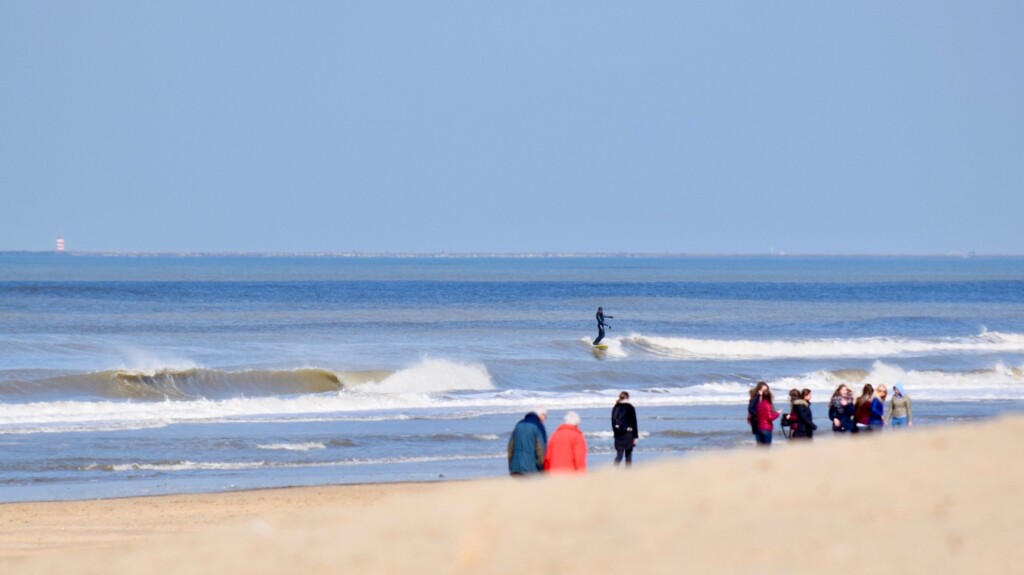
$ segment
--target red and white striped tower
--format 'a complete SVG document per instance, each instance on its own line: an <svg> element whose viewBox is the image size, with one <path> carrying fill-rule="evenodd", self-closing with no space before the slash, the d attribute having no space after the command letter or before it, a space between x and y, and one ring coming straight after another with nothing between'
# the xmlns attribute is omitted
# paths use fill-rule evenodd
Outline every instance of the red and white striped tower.
<svg viewBox="0 0 1024 575"><path fill-rule="evenodd" d="M64 252L65 250L65 241L62 235L59 235L56 241L56 246L57 252Z"/></svg>

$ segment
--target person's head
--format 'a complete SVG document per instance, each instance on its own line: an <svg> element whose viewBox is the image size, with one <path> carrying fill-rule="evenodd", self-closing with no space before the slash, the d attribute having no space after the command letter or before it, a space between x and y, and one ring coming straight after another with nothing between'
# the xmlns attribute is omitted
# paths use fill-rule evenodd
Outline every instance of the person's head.
<svg viewBox="0 0 1024 575"><path fill-rule="evenodd" d="M789 391L788 396L789 394L789 399L791 403L801 399L800 392L799 390L794 388Z"/></svg>
<svg viewBox="0 0 1024 575"><path fill-rule="evenodd" d="M617 399L616 403L620 403L624 401L628 401L630 397L629 393L627 391L623 391L619 393L618 400Z"/></svg>
<svg viewBox="0 0 1024 575"><path fill-rule="evenodd" d="M876 388L874 396L875 397L883 401L885 400L888 394L887 388L883 383Z"/></svg>
<svg viewBox="0 0 1024 575"><path fill-rule="evenodd" d="M850 392L849 387L845 384L840 384L835 390L831 398L833 400L840 397L844 398L848 398L850 396Z"/></svg>
<svg viewBox="0 0 1024 575"><path fill-rule="evenodd" d="M812 393L810 389L805 388L801 390L801 398L809 402L811 398Z"/></svg>
<svg viewBox="0 0 1024 575"><path fill-rule="evenodd" d="M564 423L569 425L578 427L581 421L579 414L573 411L568 411L564 417Z"/></svg>
<svg viewBox="0 0 1024 575"><path fill-rule="evenodd" d="M874 387L869 382L863 386L862 391L861 397L871 397L874 392Z"/></svg>
<svg viewBox="0 0 1024 575"><path fill-rule="evenodd" d="M763 381L759 381L750 392L751 399L764 393L769 390L768 384Z"/></svg>
<svg viewBox="0 0 1024 575"><path fill-rule="evenodd" d="M901 397L905 395L904 393L903 384L901 383L897 383L893 385L894 393L895 397Z"/></svg>
<svg viewBox="0 0 1024 575"><path fill-rule="evenodd" d="M545 422L547 418L547 409L542 407L535 409L533 412L540 418L541 422Z"/></svg>
<svg viewBox="0 0 1024 575"><path fill-rule="evenodd" d="M603 309L600 305L597 310L598 312L602 312L603 310Z"/></svg>

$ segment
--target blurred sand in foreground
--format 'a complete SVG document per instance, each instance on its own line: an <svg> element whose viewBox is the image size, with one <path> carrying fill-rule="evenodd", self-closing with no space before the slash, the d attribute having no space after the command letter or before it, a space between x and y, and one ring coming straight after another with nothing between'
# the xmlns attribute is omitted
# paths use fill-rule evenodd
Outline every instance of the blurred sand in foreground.
<svg viewBox="0 0 1024 575"><path fill-rule="evenodd" d="M716 574L889 573L1022 573L1024 562L1024 417L985 423L829 441L762 452L751 449L701 455L622 470L609 469L578 478L502 479L451 483L320 487L79 502L0 505L0 573L304 573L712 573Z"/></svg>

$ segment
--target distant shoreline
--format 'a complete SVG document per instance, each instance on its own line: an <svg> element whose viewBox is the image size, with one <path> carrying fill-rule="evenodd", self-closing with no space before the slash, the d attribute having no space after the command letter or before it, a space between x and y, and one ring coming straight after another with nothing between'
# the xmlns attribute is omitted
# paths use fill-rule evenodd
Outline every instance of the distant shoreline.
<svg viewBox="0 0 1024 575"><path fill-rule="evenodd" d="M220 252L216 251L202 252L131 252L109 251L72 251L58 252L54 250L0 250L0 256L23 255L42 255L88 257L173 257L188 258L221 257L284 258L352 258L375 259L609 259L613 258L632 259L690 259L725 258L802 258L813 259L836 258L918 259L1020 258L1024 258L1024 254L979 253L913 254L828 254L779 252L771 253L658 253L636 252L357 252Z"/></svg>

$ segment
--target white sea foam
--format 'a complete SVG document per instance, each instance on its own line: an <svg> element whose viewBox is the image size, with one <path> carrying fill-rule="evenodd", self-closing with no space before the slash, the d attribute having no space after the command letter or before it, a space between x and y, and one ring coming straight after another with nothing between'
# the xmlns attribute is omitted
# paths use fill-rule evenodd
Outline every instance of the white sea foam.
<svg viewBox="0 0 1024 575"><path fill-rule="evenodd" d="M198 470L232 470L251 469L265 466L265 461L245 462L203 462L182 461L170 463L137 463L119 464L100 467L103 469L111 471L175 471Z"/></svg>
<svg viewBox="0 0 1024 575"><path fill-rule="evenodd" d="M465 418L490 413L520 412L540 406L553 410L605 408L613 404L619 388L591 391L557 392L530 390L485 390L443 394L412 392L385 393L367 391L368 384L351 391L286 396L154 402L106 401L70 401L35 403L0 403L0 434L85 431L148 428L180 423L311 421L350 419L394 420L409 419L411 410L423 410L419 416L434 419ZM936 401L1024 400L1024 368L997 364L987 369L962 372L906 370L892 363L876 361L870 371L842 370L822 370L768 381L777 392L795 388L808 388L817 392L817 401L823 401L840 382L855 388L864 382L889 385L901 382L914 399ZM646 406L724 405L745 403L752 382L723 380L676 388L662 386L635 390L633 403Z"/></svg>
<svg viewBox="0 0 1024 575"><path fill-rule="evenodd" d="M605 338L601 343L607 346L607 350L600 350L594 347L590 338L584 337L579 340L596 353L602 354L604 357L617 358L629 357L629 353L624 349L622 340L618 338Z"/></svg>
<svg viewBox="0 0 1024 575"><path fill-rule="evenodd" d="M407 394L412 393L425 394L469 390L486 390L495 388L485 366L478 364L464 364L442 359L425 358L417 365L396 372L379 383L366 383L358 386L357 391L366 394Z"/></svg>
<svg viewBox="0 0 1024 575"><path fill-rule="evenodd" d="M584 436L599 439L607 439L614 438L614 433L611 431L595 431L591 432L585 432ZM640 431L639 436L641 439L649 437L650 433L646 431Z"/></svg>
<svg viewBox="0 0 1024 575"><path fill-rule="evenodd" d="M847 358L862 357L875 358L953 353L992 353L1007 352L1024 353L1024 335L993 332L984 332L976 336L955 338L916 339L880 337L839 339L785 340L722 340L651 336L635 333L623 338L624 343L649 353L673 359L728 359L732 360L806 358Z"/></svg>
<svg viewBox="0 0 1024 575"><path fill-rule="evenodd" d="M93 464L85 468L90 470L99 469L115 472L136 471L147 471L166 472L200 470L238 470L262 468L303 468L401 464L488 459L503 457L502 453L484 454L378 458L352 459L335 461L294 463L266 461L234 462L209 462L183 461L149 463L141 462L107 465Z"/></svg>
<svg viewBox="0 0 1024 575"><path fill-rule="evenodd" d="M303 443L284 443L258 444L257 448L268 450L308 451L313 450L326 449L326 445L324 443L316 442L305 442Z"/></svg>

